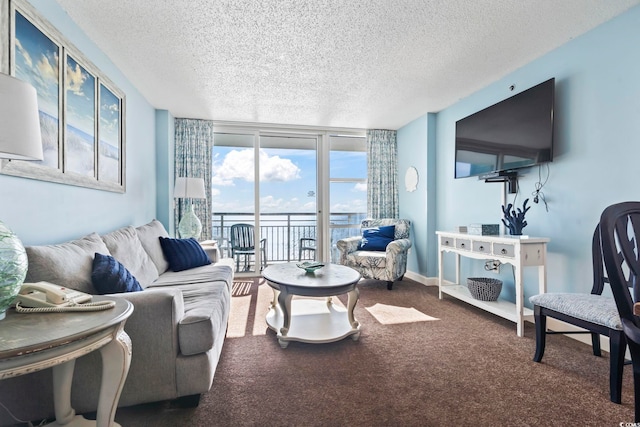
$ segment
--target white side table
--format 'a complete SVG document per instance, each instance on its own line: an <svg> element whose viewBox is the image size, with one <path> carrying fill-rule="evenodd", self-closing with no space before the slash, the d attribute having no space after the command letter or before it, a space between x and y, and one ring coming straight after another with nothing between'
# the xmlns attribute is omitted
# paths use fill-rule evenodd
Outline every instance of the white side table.
<svg viewBox="0 0 640 427"><path fill-rule="evenodd" d="M26 314L18 314L12 309L7 312L7 317L0 322L3 338L0 342L0 380L30 373L53 367L54 405L56 420L51 426L88 426L107 427L118 426L114 419L118 401L129 370L131 358L131 341L123 329L126 321L133 311L133 305L125 299L112 299L116 301L115 308L94 312L81 312ZM96 422L87 419L75 413L70 398L75 359L99 349L102 357L103 367ZM94 301L106 300L111 298L95 296Z"/></svg>

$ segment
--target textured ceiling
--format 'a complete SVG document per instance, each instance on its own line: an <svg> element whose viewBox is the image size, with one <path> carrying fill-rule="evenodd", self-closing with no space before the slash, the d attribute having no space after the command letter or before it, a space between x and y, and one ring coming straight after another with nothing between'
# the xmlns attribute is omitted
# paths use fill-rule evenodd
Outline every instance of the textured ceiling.
<svg viewBox="0 0 640 427"><path fill-rule="evenodd" d="M57 0L70 16L119 68L155 108L169 110L174 116L217 120L355 128L398 128L428 112L436 112L495 81L536 58L638 4L640 0L239 0Z"/></svg>

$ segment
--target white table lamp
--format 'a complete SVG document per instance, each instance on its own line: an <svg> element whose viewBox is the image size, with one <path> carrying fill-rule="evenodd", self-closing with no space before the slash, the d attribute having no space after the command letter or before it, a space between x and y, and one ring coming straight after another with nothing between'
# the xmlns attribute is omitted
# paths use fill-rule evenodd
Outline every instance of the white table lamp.
<svg viewBox="0 0 640 427"><path fill-rule="evenodd" d="M5 74L0 74L0 159L42 160L43 156L36 89L29 84ZM26 252L19 238L0 221L0 320L4 319L7 308L11 305L21 286L26 275L28 262Z"/></svg>
<svg viewBox="0 0 640 427"><path fill-rule="evenodd" d="M204 179L200 178L194 178L178 177L175 182L174 195L175 198L197 199L206 199ZM198 239L202 231L202 226L201 222L196 215L194 211L192 202L188 201L187 211L183 215L178 226L178 231L181 238L188 238L192 237Z"/></svg>

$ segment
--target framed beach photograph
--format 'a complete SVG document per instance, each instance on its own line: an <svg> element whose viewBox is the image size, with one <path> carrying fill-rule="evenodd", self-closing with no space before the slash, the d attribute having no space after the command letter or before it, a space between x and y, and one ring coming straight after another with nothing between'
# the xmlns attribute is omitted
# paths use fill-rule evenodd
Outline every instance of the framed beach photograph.
<svg viewBox="0 0 640 427"><path fill-rule="evenodd" d="M96 145L96 78L69 55L66 55L65 70L66 79L65 84L65 93L66 97L65 108L65 163L64 168L65 172L74 173L92 177L96 175L95 161Z"/></svg>
<svg viewBox="0 0 640 427"><path fill-rule="evenodd" d="M61 114L60 109L60 71L59 60L62 50L61 46L52 40L46 33L31 22L17 9L14 13L15 28L13 42L13 75L17 78L31 84L37 90L44 159L38 163L49 168L59 168L60 148L60 131L59 127Z"/></svg>
<svg viewBox="0 0 640 427"><path fill-rule="evenodd" d="M121 160L122 154L121 126L122 106L122 100L111 90L101 83L99 84L99 119L98 126L99 132L98 177L100 181L107 182L120 183L121 177L121 169L123 165Z"/></svg>
<svg viewBox="0 0 640 427"><path fill-rule="evenodd" d="M1 72L12 75L33 85L37 91L44 159L40 161L2 160L0 173L17 176L117 192L125 192L125 95L114 84L54 27L40 16L26 0L10 0L0 5L0 44Z"/></svg>

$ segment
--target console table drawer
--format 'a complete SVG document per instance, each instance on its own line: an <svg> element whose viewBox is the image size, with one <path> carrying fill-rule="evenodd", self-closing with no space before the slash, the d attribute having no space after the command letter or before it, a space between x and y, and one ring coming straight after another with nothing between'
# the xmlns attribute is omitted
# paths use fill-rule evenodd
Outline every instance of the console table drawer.
<svg viewBox="0 0 640 427"><path fill-rule="evenodd" d="M458 249L467 250L471 250L471 241L468 239L456 239L455 243L455 247Z"/></svg>
<svg viewBox="0 0 640 427"><path fill-rule="evenodd" d="M472 246L472 248L473 252L484 253L491 253L491 244L488 242L477 241L473 241Z"/></svg>
<svg viewBox="0 0 640 427"><path fill-rule="evenodd" d="M455 239L443 236L441 236L440 239L441 245L445 247L454 247L454 243Z"/></svg>
<svg viewBox="0 0 640 427"><path fill-rule="evenodd" d="M495 243L494 245L493 254L495 255L511 257L515 257L515 249L514 245L510 244L505 244Z"/></svg>

